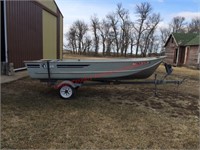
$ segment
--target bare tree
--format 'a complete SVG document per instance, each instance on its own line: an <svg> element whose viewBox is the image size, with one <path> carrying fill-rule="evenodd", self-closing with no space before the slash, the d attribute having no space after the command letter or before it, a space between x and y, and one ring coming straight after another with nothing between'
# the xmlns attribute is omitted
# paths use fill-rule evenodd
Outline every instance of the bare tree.
<svg viewBox="0 0 200 150"><path fill-rule="evenodd" d="M174 33L185 32L184 27L185 29L186 22L185 21L185 17L177 16L173 18L170 24L171 28L172 28L172 32Z"/></svg>
<svg viewBox="0 0 200 150"><path fill-rule="evenodd" d="M151 38L150 45L148 50L148 54L151 55L153 53L158 53L158 50L160 46L160 41L159 36L155 35L154 34Z"/></svg>
<svg viewBox="0 0 200 150"><path fill-rule="evenodd" d="M77 37L76 27L73 25L72 25L69 30L65 35L66 39L67 39L68 43L66 47L67 48L68 46L70 50L71 48L73 53L77 53L77 45L76 41L77 43L76 35Z"/></svg>
<svg viewBox="0 0 200 150"><path fill-rule="evenodd" d="M191 21L188 26L188 32L193 33L200 33L200 17L195 17L197 18L193 18Z"/></svg>
<svg viewBox="0 0 200 150"><path fill-rule="evenodd" d="M142 34L146 29L144 27L145 20L147 19L152 10L152 7L150 3L146 2L143 2L138 5L136 5L136 14L138 14L138 18L139 18L136 23L139 26L134 26L135 30L136 31L138 35L137 36L136 54L137 57L138 53L139 47L141 45L140 40Z"/></svg>
<svg viewBox="0 0 200 150"><path fill-rule="evenodd" d="M119 51L119 43L118 39L119 41L118 36L119 36L118 27L118 22L119 22L115 13L111 13L106 16L107 20L111 27L113 31L113 32L112 36L114 33L114 39L116 47L117 55L118 57Z"/></svg>
<svg viewBox="0 0 200 150"><path fill-rule="evenodd" d="M144 44L142 51L141 51L143 56L145 57L147 53L149 48L154 46L150 44L153 44L153 42L155 30L159 22L161 21L160 14L152 14L148 19L148 21L146 23L147 29L145 35L146 35L144 41L145 41Z"/></svg>
<svg viewBox="0 0 200 150"><path fill-rule="evenodd" d="M112 47L114 47L113 43L115 40L115 33L113 32L109 32L108 36L106 40L106 55L110 56L111 54Z"/></svg>
<svg viewBox="0 0 200 150"><path fill-rule="evenodd" d="M83 41L84 35L85 37L87 30L88 32L88 26L84 21L78 20L74 22L74 26L76 27L77 36L76 34L78 42L78 49L79 55L82 51L84 41L83 43Z"/></svg>
<svg viewBox="0 0 200 150"><path fill-rule="evenodd" d="M110 27L109 23L107 23L105 19L103 20L102 21L100 24L99 28L100 34L102 41L102 49L103 55L105 55L106 49L106 39L108 38L111 26Z"/></svg>
<svg viewBox="0 0 200 150"><path fill-rule="evenodd" d="M157 26L161 19L159 14L152 14L152 8L149 2L144 2L137 5L135 10L137 17L136 21L132 22L130 18L129 11L121 6L123 5L118 3L115 12L109 13L101 22L95 14L91 18L91 28L89 29L87 24L83 21L77 20L73 23L69 30L65 35L68 42L68 47L75 53L89 53L92 49L97 55L101 47L102 49L103 55L111 55L111 51L117 54L117 56L120 54L126 56L129 49L131 50L131 56L136 49L136 56L140 51L143 56L147 56L147 53L151 53L156 46L155 41L157 44L157 38L155 35ZM164 30L162 30L163 34L163 41L164 39Z"/></svg>
<svg viewBox="0 0 200 150"><path fill-rule="evenodd" d="M124 36L125 34L124 45L124 53L126 57L127 53L130 43L131 35L131 23L129 22L128 21L125 27L125 31Z"/></svg>
<svg viewBox="0 0 200 150"><path fill-rule="evenodd" d="M95 54L97 55L98 54L99 46L99 34L98 33L100 25L99 20L96 15L95 15L91 17L91 21L92 31L94 35L94 40Z"/></svg>
<svg viewBox="0 0 200 150"><path fill-rule="evenodd" d="M162 27L164 28L160 28L160 36L162 44L162 47L167 41L167 40L171 33L171 31L170 27Z"/></svg>
<svg viewBox="0 0 200 150"><path fill-rule="evenodd" d="M130 27L131 28L130 31L130 54L133 55L133 49L137 44L137 39L136 41L137 37L137 32L135 30L134 26L134 22L131 22Z"/></svg>
<svg viewBox="0 0 200 150"><path fill-rule="evenodd" d="M135 32L131 32L130 36L131 34L130 39L130 47L131 53L130 51L131 55L133 55L133 49L136 44L136 40L134 39L136 39L136 35Z"/></svg>
<svg viewBox="0 0 200 150"><path fill-rule="evenodd" d="M83 48L83 52L84 54L88 53L88 55L91 49L92 43L91 37L89 36L86 36L84 39L83 46L82 50Z"/></svg>
<svg viewBox="0 0 200 150"><path fill-rule="evenodd" d="M125 56L128 48L130 38L130 34L128 33L130 33L131 25L130 21L129 12L127 9L123 8L121 3L120 2L117 6L117 11L116 11L119 17L120 21L120 26L121 30L120 31L120 43L121 55L123 55L125 51Z"/></svg>
<svg viewBox="0 0 200 150"><path fill-rule="evenodd" d="M165 52L165 50L164 46L167 41L167 40L169 37L172 31L173 30L169 27L171 26L167 27L160 28L160 34L161 48L161 52Z"/></svg>

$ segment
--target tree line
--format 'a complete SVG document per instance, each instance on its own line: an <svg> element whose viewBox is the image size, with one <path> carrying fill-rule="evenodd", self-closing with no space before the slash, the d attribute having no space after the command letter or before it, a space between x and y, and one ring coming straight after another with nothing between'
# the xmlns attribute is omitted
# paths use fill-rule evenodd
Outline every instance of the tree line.
<svg viewBox="0 0 200 150"><path fill-rule="evenodd" d="M135 12L136 20L133 21L131 20L129 10L123 7L121 3L117 4L116 11L109 13L101 20L95 15L91 16L89 25L82 20L77 20L70 26L69 30L65 35L67 43L64 45L65 49L71 50L73 53L80 54L89 54L91 53L97 55L101 52L103 56L107 55L108 56L112 55L119 56L135 55L136 56L140 55L144 57L152 53L157 53L160 48L162 50L164 44L169 36L173 32L185 32L200 33L200 18L193 18L190 23L186 22L184 17L178 16L173 18L167 27L163 27L158 30L158 25L162 20L160 14L153 12L153 8L149 2L143 2L136 5L135 8Z"/></svg>

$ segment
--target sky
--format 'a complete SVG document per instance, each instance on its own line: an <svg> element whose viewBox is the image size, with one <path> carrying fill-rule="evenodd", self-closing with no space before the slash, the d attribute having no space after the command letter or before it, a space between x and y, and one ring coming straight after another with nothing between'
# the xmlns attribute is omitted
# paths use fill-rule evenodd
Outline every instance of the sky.
<svg viewBox="0 0 200 150"><path fill-rule="evenodd" d="M132 20L134 20L136 17L134 13L136 4L140 4L142 2L150 2L153 8L153 12L158 13L160 13L162 20L159 25L161 27L167 26L167 25L171 20L173 17L178 16L182 16L186 18L186 21L190 21L191 18L199 16L200 18L200 0L55 0L64 17L63 26L64 24L64 33L66 33L73 22L79 19L85 21L86 23L90 23L90 19L94 14L98 16L100 20L105 17L108 13L115 11L118 3L122 3L122 6L127 9L128 9Z"/></svg>

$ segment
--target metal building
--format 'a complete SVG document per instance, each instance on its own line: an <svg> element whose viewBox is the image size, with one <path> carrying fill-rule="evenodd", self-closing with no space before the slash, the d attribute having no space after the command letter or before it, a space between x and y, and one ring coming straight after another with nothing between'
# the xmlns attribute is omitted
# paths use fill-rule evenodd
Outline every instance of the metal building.
<svg viewBox="0 0 200 150"><path fill-rule="evenodd" d="M24 65L23 61L26 60L49 59L62 59L63 43L63 16L54 0L50 0L24 1L17 0L13 1L9 1L3 0L5 1L1 1L1 64L8 64L13 63L14 68L15 70L24 69Z"/></svg>

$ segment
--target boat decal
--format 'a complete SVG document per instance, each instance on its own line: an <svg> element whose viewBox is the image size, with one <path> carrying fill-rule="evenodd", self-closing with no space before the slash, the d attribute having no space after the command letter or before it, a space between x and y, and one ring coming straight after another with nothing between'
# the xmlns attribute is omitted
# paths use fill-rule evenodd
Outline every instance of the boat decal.
<svg viewBox="0 0 200 150"><path fill-rule="evenodd" d="M88 64L84 65L69 65L59 64L58 63L57 68L81 68L89 66Z"/></svg>
<svg viewBox="0 0 200 150"><path fill-rule="evenodd" d="M47 64L45 63L41 65L42 67L42 68L46 69L47 68ZM50 64L49 63L49 68L54 68L54 65Z"/></svg>
<svg viewBox="0 0 200 150"><path fill-rule="evenodd" d="M30 68L40 68L40 65L38 64L27 64L27 67Z"/></svg>
<svg viewBox="0 0 200 150"><path fill-rule="evenodd" d="M131 64L136 67L137 67L151 63L148 61L143 61L141 62L135 62Z"/></svg>

